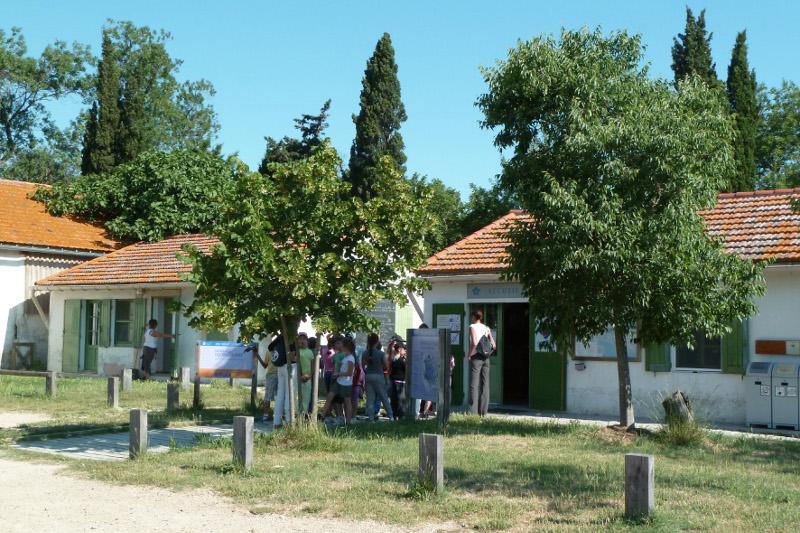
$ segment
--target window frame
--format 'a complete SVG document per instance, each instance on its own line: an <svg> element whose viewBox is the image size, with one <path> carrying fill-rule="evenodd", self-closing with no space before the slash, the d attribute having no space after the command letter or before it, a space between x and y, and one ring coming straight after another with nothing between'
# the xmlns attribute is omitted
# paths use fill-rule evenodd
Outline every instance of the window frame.
<svg viewBox="0 0 800 533"><path fill-rule="evenodd" d="M679 351L682 347L681 346L673 345L673 349L671 354L674 358L673 371L680 372L691 372L696 373L700 372L717 373L722 373L723 365L723 337L712 337L710 338L703 332L704 339L703 344L704 349L708 340L716 339L719 347L719 367L687 366L679 366ZM701 357L705 358L705 353L703 353ZM693 349L697 352L697 346ZM697 335L698 331L694 334Z"/></svg>
<svg viewBox="0 0 800 533"><path fill-rule="evenodd" d="M590 353L578 354L578 346L583 344L577 339L573 337L572 344L573 344L572 359L576 361L588 361L613 362L617 360L616 355L610 356L599 354L595 355ZM634 350L629 350L628 357L629 363L634 362L641 362L643 349L640 343L634 342L629 337L628 347L634 346ZM603 335L614 335L614 331L613 327L609 327ZM631 334L635 336L636 330L632 329Z"/></svg>
<svg viewBox="0 0 800 533"><path fill-rule="evenodd" d="M111 325L112 340L111 344L115 347L129 347L133 346L132 332L134 319L133 315L134 311L134 299L114 299L112 302ZM118 320L117 315L118 302L125 302L129 305L128 318L125 320ZM118 323L126 323L128 330L128 341L118 341L117 334Z"/></svg>

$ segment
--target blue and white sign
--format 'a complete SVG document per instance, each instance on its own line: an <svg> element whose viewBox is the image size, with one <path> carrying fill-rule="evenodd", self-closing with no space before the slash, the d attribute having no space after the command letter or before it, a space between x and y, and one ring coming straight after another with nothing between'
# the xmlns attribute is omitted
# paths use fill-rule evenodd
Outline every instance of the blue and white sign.
<svg viewBox="0 0 800 533"><path fill-rule="evenodd" d="M198 364L197 373L202 377L231 377L242 378L251 377L253 364L253 354L245 351L246 346L240 343L225 341L199 341L198 346Z"/></svg>

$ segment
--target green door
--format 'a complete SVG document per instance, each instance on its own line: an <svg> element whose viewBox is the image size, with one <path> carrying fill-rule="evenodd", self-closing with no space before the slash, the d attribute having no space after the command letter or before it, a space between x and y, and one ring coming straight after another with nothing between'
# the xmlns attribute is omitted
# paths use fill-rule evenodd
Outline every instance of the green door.
<svg viewBox="0 0 800 533"><path fill-rule="evenodd" d="M97 371L98 353L98 347L100 343L101 302L89 300L85 305L86 312L85 331L83 336L84 348L84 362L82 370L89 371Z"/></svg>
<svg viewBox="0 0 800 533"><path fill-rule="evenodd" d="M62 358L62 372L78 372L81 335L81 300L76 300L65 300L64 305L64 322L63 335Z"/></svg>
<svg viewBox="0 0 800 533"><path fill-rule="evenodd" d="M566 359L561 350L555 351L544 351L540 346L544 336L536 332L535 323L532 312L530 316L531 324L530 331L531 337L529 375L529 404L531 408L545 410L562 411L566 409Z"/></svg>
<svg viewBox="0 0 800 533"><path fill-rule="evenodd" d="M452 388L451 405L456 406L463 405L465 401L463 381L464 379L464 357L465 359L464 346L465 330L467 326L464 319L465 309L463 303L453 303L451 304L433 304L431 321L434 328L450 328L448 318L453 315L457 316L459 321L459 327L457 332L451 330L451 352L455 359L455 365L452 376Z"/></svg>

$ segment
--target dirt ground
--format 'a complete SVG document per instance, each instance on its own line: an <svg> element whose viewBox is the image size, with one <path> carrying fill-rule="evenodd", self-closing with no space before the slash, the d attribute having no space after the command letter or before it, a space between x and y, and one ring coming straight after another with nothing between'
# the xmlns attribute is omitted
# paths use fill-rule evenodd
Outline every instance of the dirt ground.
<svg viewBox="0 0 800 533"><path fill-rule="evenodd" d="M0 411L0 429L4 429L16 427L22 425L41 422L49 420L51 417L47 415L39 413L20 412Z"/></svg>
<svg viewBox="0 0 800 533"><path fill-rule="evenodd" d="M149 531L164 532L303 532L350 533L363 532L376 533L410 531L431 533L444 530L435 526L425 526L419 529L408 530L373 522L356 522L314 517L290 517L272 514L256 515L209 491L175 492L158 488L138 486L116 486L92 480L80 479L61 474L62 465L30 463L2 458L0 462L0 531L7 533L39 531L69 532L102 531L114 531L120 533Z"/></svg>

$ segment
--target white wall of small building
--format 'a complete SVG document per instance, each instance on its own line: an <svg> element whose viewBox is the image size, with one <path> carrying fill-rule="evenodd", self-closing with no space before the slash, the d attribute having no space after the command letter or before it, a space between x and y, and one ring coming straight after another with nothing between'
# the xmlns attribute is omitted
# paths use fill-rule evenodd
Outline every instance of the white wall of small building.
<svg viewBox="0 0 800 533"><path fill-rule="evenodd" d="M25 259L22 253L10 251L0 250L0 338L2 342L0 354L2 358L2 366L6 367L10 356L15 333L15 324L23 310L25 298Z"/></svg>
<svg viewBox="0 0 800 533"><path fill-rule="evenodd" d="M646 371L643 353L640 361L630 363L631 379L635 408L640 418L657 419L662 412L661 400L676 390L682 390L688 394L699 418L718 423L745 424L746 383L743 376L711 371L680 370L675 368L675 348L672 347L672 371L655 373ZM771 266L766 269L767 292L756 301L758 312L748 320L749 361L793 362L800 363L800 357L788 356L763 356L755 353L755 341L771 339L800 339L800 266ZM617 367L615 361L593 360L582 361L585 365L585 370L577 370L576 361L569 360L567 364L566 392L567 412L577 415L597 415L615 419L618 415ZM425 319L434 327L433 305L439 303L464 303L467 310L467 283L485 283L498 281L498 277L482 275L443 279L431 278L432 289L425 293ZM495 301L501 303L526 300L510 299Z"/></svg>

